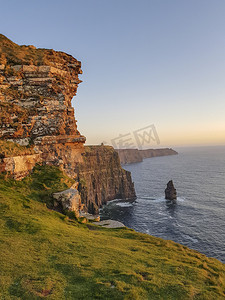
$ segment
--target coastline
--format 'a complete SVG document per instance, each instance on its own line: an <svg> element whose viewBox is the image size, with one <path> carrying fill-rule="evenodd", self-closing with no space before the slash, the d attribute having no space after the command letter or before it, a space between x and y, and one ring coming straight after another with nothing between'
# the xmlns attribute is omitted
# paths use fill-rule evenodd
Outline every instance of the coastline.
<svg viewBox="0 0 225 300"><path fill-rule="evenodd" d="M116 150L118 154L120 159L121 165L124 165L132 163L142 162L144 159L149 158L163 156L176 155L179 153L171 148L160 148L158 149L147 149L143 150L135 149L114 149Z"/></svg>

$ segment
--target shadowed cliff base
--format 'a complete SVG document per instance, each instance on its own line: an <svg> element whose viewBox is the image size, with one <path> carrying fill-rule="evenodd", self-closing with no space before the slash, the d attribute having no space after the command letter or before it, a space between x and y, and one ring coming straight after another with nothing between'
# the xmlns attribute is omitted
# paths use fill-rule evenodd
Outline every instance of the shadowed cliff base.
<svg viewBox="0 0 225 300"><path fill-rule="evenodd" d="M87 210L93 214L97 214L100 207L108 201L115 199L135 199L136 197L135 191L130 172L123 169L121 166L118 154L113 147L100 145L102 146L84 146L85 152L82 154L83 158L83 162L78 165L78 178L79 184L78 189L81 195L82 202L84 203Z"/></svg>

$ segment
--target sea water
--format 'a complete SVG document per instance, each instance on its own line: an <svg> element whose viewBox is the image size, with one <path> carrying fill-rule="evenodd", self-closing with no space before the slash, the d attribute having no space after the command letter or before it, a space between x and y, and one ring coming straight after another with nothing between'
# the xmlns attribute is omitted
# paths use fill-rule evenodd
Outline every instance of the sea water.
<svg viewBox="0 0 225 300"><path fill-rule="evenodd" d="M207 147L185 148L175 149L180 153L177 155L151 158L147 159L140 163L129 164L123 167L132 173L132 178L134 182L137 196L136 201L124 201L118 200L109 202L102 210L101 214L103 218L108 218L117 220L122 222L127 226L141 232L177 242L199 251L210 257L216 258L225 263L225 146L219 147ZM172 179L177 190L178 198L176 202L166 201L164 192L167 182Z"/></svg>

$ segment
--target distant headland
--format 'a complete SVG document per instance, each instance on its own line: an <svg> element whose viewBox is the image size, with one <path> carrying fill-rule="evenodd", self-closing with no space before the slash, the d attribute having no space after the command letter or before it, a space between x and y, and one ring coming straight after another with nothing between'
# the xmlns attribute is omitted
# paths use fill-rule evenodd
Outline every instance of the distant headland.
<svg viewBox="0 0 225 300"><path fill-rule="evenodd" d="M179 153L174 150L170 148L163 148L159 149L148 149L144 150L132 149L117 149L116 151L118 152L121 164L127 164L131 163L142 162L144 158L149 158L161 156L177 155Z"/></svg>

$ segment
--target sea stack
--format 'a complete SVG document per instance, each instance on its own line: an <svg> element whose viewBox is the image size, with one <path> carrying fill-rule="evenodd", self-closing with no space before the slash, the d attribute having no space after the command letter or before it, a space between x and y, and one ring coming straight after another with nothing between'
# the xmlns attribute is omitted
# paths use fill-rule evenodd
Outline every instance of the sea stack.
<svg viewBox="0 0 225 300"><path fill-rule="evenodd" d="M167 184L167 186L165 190L165 198L168 200L176 200L177 198L177 193L172 180L170 180Z"/></svg>

